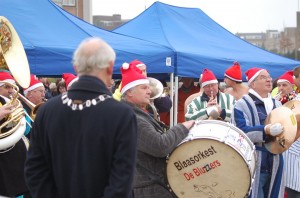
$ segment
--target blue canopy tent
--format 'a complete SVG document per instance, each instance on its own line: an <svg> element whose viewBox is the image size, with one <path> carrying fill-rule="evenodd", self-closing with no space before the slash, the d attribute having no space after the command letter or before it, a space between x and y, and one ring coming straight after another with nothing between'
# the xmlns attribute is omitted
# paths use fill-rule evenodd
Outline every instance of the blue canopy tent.
<svg viewBox="0 0 300 198"><path fill-rule="evenodd" d="M84 38L91 37L100 37L111 45L116 52L117 56L114 72L116 74L120 73L120 67L123 62L129 62L135 59L139 59L147 64L149 69L148 73L172 73L174 68L173 66L174 52L170 48L151 42L126 36L100 29L70 14L59 7L49 0L0 0L0 14L8 19L12 24L16 30L23 44L29 63L31 73L36 75L53 76L60 75L67 72L74 73L72 65L72 55L75 49ZM166 66L166 60L172 60L168 63L171 66Z"/></svg>
<svg viewBox="0 0 300 198"><path fill-rule="evenodd" d="M213 71L218 79L223 80L225 70L232 65L234 61L238 61L241 65L243 72L253 67L259 67L267 69L274 78L278 77L288 70L300 64L300 62L277 55L257 47L239 38L225 29L213 20L198 8L186 8L169 5L160 2L156 2L138 16L125 24L115 29L114 32L158 43L174 50L175 54L174 72L175 76L175 97L174 110L175 116L177 112L178 92L178 76L198 78L204 68L208 68ZM174 123L177 123L177 116L174 117ZM171 114L171 124L173 114Z"/></svg>
<svg viewBox="0 0 300 198"><path fill-rule="evenodd" d="M241 65L243 72L252 67L257 67L266 68L273 77L278 77L286 71L300 64L300 62L277 55L257 47L241 39L228 31L218 24L198 8L186 8L173 6L159 2L155 3L138 16L125 24L115 29L114 32L158 43L173 49L176 53L175 64L175 75L178 76L198 78L204 67L213 71L218 79L223 79L225 70L232 65L234 61L238 61Z"/></svg>

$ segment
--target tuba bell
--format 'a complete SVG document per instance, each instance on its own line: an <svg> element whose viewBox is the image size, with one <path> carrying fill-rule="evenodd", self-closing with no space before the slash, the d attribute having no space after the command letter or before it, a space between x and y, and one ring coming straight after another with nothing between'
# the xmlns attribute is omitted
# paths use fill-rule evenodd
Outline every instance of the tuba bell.
<svg viewBox="0 0 300 198"><path fill-rule="evenodd" d="M161 82L158 80L154 78L150 77L148 77L150 89L151 91L150 99L154 100L155 99L161 96L164 90L164 88Z"/></svg>
<svg viewBox="0 0 300 198"><path fill-rule="evenodd" d="M25 51L16 31L10 22L4 17L0 15L0 70L8 70L13 76L18 84L24 88L28 87L30 83L30 73L29 66L27 58ZM11 99L4 98L7 103L3 106L10 104L12 104L14 108L12 113L8 115L1 121L0 130L0 150L4 150L14 146L23 136L26 129L25 111L22 106L20 101L17 99L19 90L18 86L11 84L14 88L16 90Z"/></svg>

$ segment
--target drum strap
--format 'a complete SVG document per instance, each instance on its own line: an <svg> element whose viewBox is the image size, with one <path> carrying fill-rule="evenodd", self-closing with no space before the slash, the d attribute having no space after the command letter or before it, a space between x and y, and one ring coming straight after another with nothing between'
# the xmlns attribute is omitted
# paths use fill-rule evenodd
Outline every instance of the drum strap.
<svg viewBox="0 0 300 198"><path fill-rule="evenodd" d="M165 182L165 180L163 176L160 176L152 172L148 169L144 167L138 163L136 163L137 167L142 168L140 169L144 170L147 175L151 180L153 182L156 184L157 184L163 187L172 194L173 197L175 198L177 197L171 190L167 185ZM141 185L143 186L136 185L138 186L134 186L134 188L139 188L144 187L149 185Z"/></svg>

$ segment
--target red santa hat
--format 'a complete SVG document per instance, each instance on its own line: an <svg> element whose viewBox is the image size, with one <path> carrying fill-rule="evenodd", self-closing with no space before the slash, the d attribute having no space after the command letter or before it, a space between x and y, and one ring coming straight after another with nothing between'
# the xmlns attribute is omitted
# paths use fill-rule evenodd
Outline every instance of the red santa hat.
<svg viewBox="0 0 300 198"><path fill-rule="evenodd" d="M202 72L201 85L203 87L209 84L218 83L218 82L215 76L212 71L209 70L205 68Z"/></svg>
<svg viewBox="0 0 300 198"><path fill-rule="evenodd" d="M137 60L133 60L130 64L134 65L138 68L142 66L146 66L144 63L136 59Z"/></svg>
<svg viewBox="0 0 300 198"><path fill-rule="evenodd" d="M294 84L293 73L293 71L288 71L283 74L283 75L279 77L277 83L283 82L287 82L286 81L292 84Z"/></svg>
<svg viewBox="0 0 300 198"><path fill-rule="evenodd" d="M149 84L149 80L144 76L142 74L141 70L139 70L136 66L135 61L133 61L129 64L124 62L121 68L122 79L121 86L121 94L123 94L128 90L131 88L141 84Z"/></svg>
<svg viewBox="0 0 300 198"><path fill-rule="evenodd" d="M241 72L240 64L238 62L234 62L234 65L233 65L226 70L224 76L234 81L241 82L242 82L242 70Z"/></svg>
<svg viewBox="0 0 300 198"><path fill-rule="evenodd" d="M24 88L24 94L25 96L28 92L33 90L39 87L44 87L43 83L39 81L35 75L31 75L30 78L30 84L28 88Z"/></svg>
<svg viewBox="0 0 300 198"><path fill-rule="evenodd" d="M261 71L265 70L266 69L258 68L252 68L250 69L245 72L246 78L249 84L259 75Z"/></svg>
<svg viewBox="0 0 300 198"><path fill-rule="evenodd" d="M70 73L64 73L63 72L62 77L65 82L67 90L70 88L72 84L78 80L78 77Z"/></svg>
<svg viewBox="0 0 300 198"><path fill-rule="evenodd" d="M12 84L16 84L14 78L7 72L1 71L0 74L0 86L4 85L6 81L7 82Z"/></svg>

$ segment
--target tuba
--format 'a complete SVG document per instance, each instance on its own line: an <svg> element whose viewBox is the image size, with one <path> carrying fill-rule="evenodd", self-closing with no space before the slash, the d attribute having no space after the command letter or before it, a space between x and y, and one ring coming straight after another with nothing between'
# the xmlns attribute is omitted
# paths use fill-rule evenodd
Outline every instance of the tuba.
<svg viewBox="0 0 300 198"><path fill-rule="evenodd" d="M164 88L161 82L158 80L154 78L150 77L148 77L150 89L151 91L150 99L150 103L149 105L151 108L153 112L153 115L156 120L159 120L159 116L155 106L153 100L160 97L163 94Z"/></svg>
<svg viewBox="0 0 300 198"><path fill-rule="evenodd" d="M150 99L154 100L155 99L159 97L163 94L164 88L161 82L158 80L154 78L150 77L148 77L150 89L151 91Z"/></svg>
<svg viewBox="0 0 300 198"><path fill-rule="evenodd" d="M27 58L25 51L16 31L10 22L4 17L0 15L0 70L9 70L19 85L25 88L29 86L30 82L30 73L29 66ZM9 104L13 104L13 112L5 117L2 121L0 128L0 150L7 150L15 145L23 136L26 129L25 111L22 106L20 101L17 99L19 90L18 86L11 84L16 91L13 95L11 100L7 99L5 105Z"/></svg>

